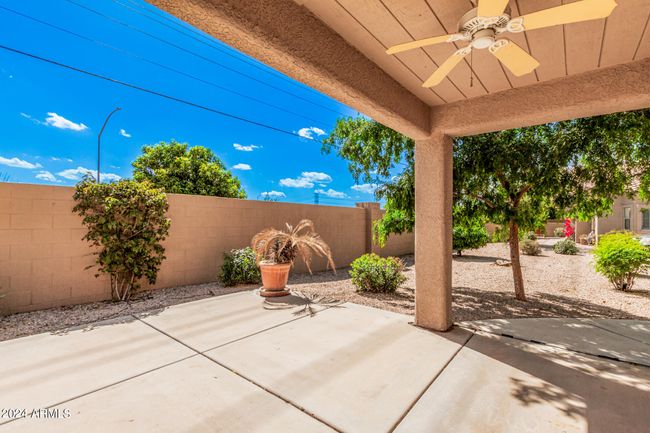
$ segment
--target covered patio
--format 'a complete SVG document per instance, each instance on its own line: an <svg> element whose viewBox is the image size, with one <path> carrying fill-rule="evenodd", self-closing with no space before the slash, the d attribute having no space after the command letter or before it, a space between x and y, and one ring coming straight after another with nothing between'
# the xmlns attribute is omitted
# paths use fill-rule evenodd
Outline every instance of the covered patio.
<svg viewBox="0 0 650 433"><path fill-rule="evenodd" d="M156 6L276 69L354 108L380 122L416 140L416 262L421 263L416 279L416 325L440 331L448 330L452 325L451 306L452 138L575 118L650 107L650 33L647 29L650 3L642 0L621 0L607 18L506 34L507 38L537 59L540 66L530 73L516 76L486 50L473 50L473 58L466 57L436 86L425 88L422 83L457 50L467 44L461 41L432 45L391 55L385 53L388 47L418 39L455 33L459 19L475 5L469 1L390 0L367 2L348 0L260 0L251 2L198 0L149 0ZM510 16L515 17L568 3L558 0L491 2L510 9Z"/></svg>
<svg viewBox="0 0 650 433"><path fill-rule="evenodd" d="M0 342L0 406L4 410L0 430L10 432L249 432L465 432L488 431L511 432L646 432L650 419L646 409L650 387L650 326L645 322L580 319L496 320L462 324L449 333L436 333L411 325L411 317L353 304L335 304L296 296L265 304L253 290L177 305L164 310L92 324L82 328Z"/></svg>

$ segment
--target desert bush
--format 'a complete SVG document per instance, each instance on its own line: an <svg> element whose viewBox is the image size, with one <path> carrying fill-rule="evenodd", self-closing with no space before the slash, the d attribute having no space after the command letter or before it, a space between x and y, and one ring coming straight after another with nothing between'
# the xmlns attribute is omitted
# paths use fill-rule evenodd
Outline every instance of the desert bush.
<svg viewBox="0 0 650 433"><path fill-rule="evenodd" d="M507 242L509 238L509 231L507 226L497 226L494 231L491 237L490 242L495 243Z"/></svg>
<svg viewBox="0 0 650 433"><path fill-rule="evenodd" d="M301 257L309 272L311 273L311 262L313 255L326 258L328 266L335 272L335 266L329 246L314 230L314 225L312 221L305 219L299 222L295 227L286 223L287 230L285 231L269 228L257 233L250 242L258 262L264 262L280 264L285 263L293 264L297 256Z"/></svg>
<svg viewBox="0 0 650 433"><path fill-rule="evenodd" d="M475 221L467 224L455 224L453 227L453 250L457 252L458 255L462 255L462 251L468 249L475 249L486 245L490 237L484 224L479 221Z"/></svg>
<svg viewBox="0 0 650 433"><path fill-rule="evenodd" d="M562 227L556 227L553 232L555 237L564 237L564 228Z"/></svg>
<svg viewBox="0 0 650 433"><path fill-rule="evenodd" d="M541 254L541 248L539 244L536 240L526 239L520 244L520 249L523 254L527 255L536 256Z"/></svg>
<svg viewBox="0 0 650 433"><path fill-rule="evenodd" d="M380 292L394 292L407 279L403 274L404 264L400 259L393 257L382 258L375 254L365 254L352 261L350 275L353 283L356 287L357 291Z"/></svg>
<svg viewBox="0 0 650 433"><path fill-rule="evenodd" d="M110 275L112 296L114 300L128 300L132 291L140 287L139 280L145 277L151 285L155 283L160 265L164 259L164 248L160 243L166 238L171 222L165 215L168 208L167 198L162 190L154 188L147 182L142 183L129 180L107 183L98 183L89 176L76 185L74 196L76 204L72 211L82 216L82 223L88 230L83 239L89 241L94 247L98 247L96 265L98 269L97 277L102 273Z"/></svg>
<svg viewBox="0 0 650 433"><path fill-rule="evenodd" d="M537 235L532 231L528 231L524 236L524 240L528 240L535 241L538 239Z"/></svg>
<svg viewBox="0 0 650 433"><path fill-rule="evenodd" d="M260 283L261 277L259 269L257 265L255 252L249 247L241 249L235 249L224 253L224 260L219 273L219 279L224 286L233 286L239 284L253 284Z"/></svg>
<svg viewBox="0 0 650 433"><path fill-rule="evenodd" d="M605 276L616 289L621 290L631 290L634 284L635 278L639 273L650 268L650 249L644 246L630 233L611 233L601 237L598 245L593 251L595 259L595 270Z"/></svg>
<svg viewBox="0 0 650 433"><path fill-rule="evenodd" d="M553 247L554 252L558 254L567 255L574 255L578 254L579 250L574 241L570 239L563 239L565 240L558 241Z"/></svg>

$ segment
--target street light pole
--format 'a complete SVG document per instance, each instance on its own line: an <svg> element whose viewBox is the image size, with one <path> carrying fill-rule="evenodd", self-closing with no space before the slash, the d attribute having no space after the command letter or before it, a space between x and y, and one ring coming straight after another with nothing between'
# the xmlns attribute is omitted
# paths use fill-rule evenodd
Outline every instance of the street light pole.
<svg viewBox="0 0 650 433"><path fill-rule="evenodd" d="M110 112L106 118L104 123L98 135L97 148L97 183L100 183L100 159L101 141L101 137L106 126L109 120L115 112L122 110L121 109L120 107L116 107L112 112Z"/></svg>

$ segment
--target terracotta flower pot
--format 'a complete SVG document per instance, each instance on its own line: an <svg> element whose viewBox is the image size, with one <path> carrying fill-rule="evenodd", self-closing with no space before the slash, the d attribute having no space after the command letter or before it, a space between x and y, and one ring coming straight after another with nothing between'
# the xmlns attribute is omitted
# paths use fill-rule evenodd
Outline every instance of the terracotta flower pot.
<svg viewBox="0 0 650 433"><path fill-rule="evenodd" d="M290 263L283 264L267 263L260 263L259 265L261 273L263 286L260 291L260 295L266 297L284 296L289 295L289 291L286 289L289 273L291 267Z"/></svg>

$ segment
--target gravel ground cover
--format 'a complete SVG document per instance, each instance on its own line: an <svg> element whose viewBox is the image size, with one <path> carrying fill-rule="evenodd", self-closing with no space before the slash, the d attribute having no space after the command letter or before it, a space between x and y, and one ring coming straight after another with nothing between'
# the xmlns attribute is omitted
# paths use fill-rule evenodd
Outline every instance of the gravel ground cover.
<svg viewBox="0 0 650 433"><path fill-rule="evenodd" d="M588 248L582 248L580 254L575 256L556 255L552 250L552 245L558 239L547 239L540 241L543 251L541 256L521 256L528 301L522 302L514 299L511 268L494 264L497 259L509 259L508 247L504 244L490 244L480 249L464 252L463 257L453 257L453 313L456 321L525 317L577 317L650 319L650 275L639 276L632 292L615 291L605 279L593 270L593 258ZM217 283L200 284L141 293L128 303L101 302L11 315L0 319L0 341L41 332L51 332L111 318L153 310L208 297L257 288L252 285L226 289ZM415 269L413 256L405 256L407 281L393 294L373 294L357 293L349 278L348 269L340 269L336 275L331 272L292 275L289 282L290 288L312 299L324 298L356 303L407 314L414 314Z"/></svg>
<svg viewBox="0 0 650 433"><path fill-rule="evenodd" d="M464 252L462 257L453 257L453 312L455 321L478 320L494 318L535 317L582 317L650 319L650 276L643 275L638 278L632 291L622 292L614 290L606 279L594 271L590 248L581 247L581 254L573 256L559 255L552 252L552 245L559 239L545 239L540 241L543 254L539 256L521 256L522 266L528 302L515 301L511 267L495 265L497 259L510 259L507 245L500 243L489 244L481 249ZM413 256L405 256L407 282L394 294L357 293L348 276L347 270L340 270L338 274L320 273L314 276L300 275L291 278L292 289L316 295L325 295L342 300L407 314L414 314L415 269Z"/></svg>

